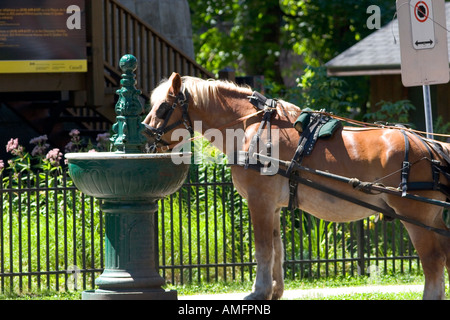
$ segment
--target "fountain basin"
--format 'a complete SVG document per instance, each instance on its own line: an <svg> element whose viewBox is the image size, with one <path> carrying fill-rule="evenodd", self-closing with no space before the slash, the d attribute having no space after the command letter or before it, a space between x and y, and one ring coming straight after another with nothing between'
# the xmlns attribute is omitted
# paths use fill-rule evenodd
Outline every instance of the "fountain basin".
<svg viewBox="0 0 450 320"><path fill-rule="evenodd" d="M88 153L70 153L65 155L68 160L69 172L77 188L81 190L86 194L101 199L111 199L144 200L148 201L161 199L177 191L186 179L189 169L191 153L132 154L117 152L90 152ZM173 159L183 160L181 164L174 163Z"/></svg>

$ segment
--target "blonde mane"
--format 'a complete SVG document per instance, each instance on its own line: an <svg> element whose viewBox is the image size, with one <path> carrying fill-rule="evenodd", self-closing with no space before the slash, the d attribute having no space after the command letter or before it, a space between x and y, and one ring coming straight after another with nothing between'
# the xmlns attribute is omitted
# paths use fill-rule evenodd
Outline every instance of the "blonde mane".
<svg viewBox="0 0 450 320"><path fill-rule="evenodd" d="M182 83L190 94L195 105L200 108L204 108L209 105L213 101L218 99L219 90L221 89L249 96L252 94L252 89L248 86L241 86L229 81L209 79L211 80L204 80L199 78L188 76L182 76ZM153 91L151 95L151 102L153 106L158 100L166 99L171 85L168 80L163 80ZM281 115L286 112L293 116L300 112L300 108L292 104L282 100L279 101L282 107L278 106L276 111Z"/></svg>

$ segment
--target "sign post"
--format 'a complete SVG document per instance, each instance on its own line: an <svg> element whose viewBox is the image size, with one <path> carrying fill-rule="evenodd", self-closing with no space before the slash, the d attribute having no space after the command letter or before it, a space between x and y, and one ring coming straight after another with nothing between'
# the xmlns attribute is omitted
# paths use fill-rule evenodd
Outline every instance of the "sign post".
<svg viewBox="0 0 450 320"><path fill-rule="evenodd" d="M435 84L448 83L450 79L445 8L445 0L397 0L396 3L398 16L399 32L401 55L401 64L402 82L405 87L418 86L423 86L424 108L426 129L428 138L433 138L433 126L431 102L430 85Z"/></svg>
<svg viewBox="0 0 450 320"><path fill-rule="evenodd" d="M425 121L427 136L427 138L432 139L433 139L433 134L434 130L433 127L432 106L431 101L430 86L428 85L423 85L423 89L424 109Z"/></svg>

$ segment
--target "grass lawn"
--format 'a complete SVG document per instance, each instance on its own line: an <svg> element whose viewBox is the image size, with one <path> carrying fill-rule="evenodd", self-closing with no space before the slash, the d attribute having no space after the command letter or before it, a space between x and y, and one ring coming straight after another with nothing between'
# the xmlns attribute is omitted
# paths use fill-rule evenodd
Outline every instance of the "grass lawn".
<svg viewBox="0 0 450 320"><path fill-rule="evenodd" d="M422 275L410 274L399 274L395 275L383 275L375 279L368 277L343 277L320 279L286 280L285 286L286 290L293 289L311 289L328 288L351 287L375 285L397 285L420 284L424 284L424 279ZM250 292L253 284L249 282L215 282L213 283L192 284L179 286L167 285L167 289L173 289L177 290L179 296L202 294L234 293L241 292ZM322 297L313 297L310 299L327 300L414 300L422 298L422 293L409 292L403 293L360 293L339 295ZM81 300L81 291L60 292L50 291L41 291L43 292L25 293L5 293L0 295L0 300ZM447 285L447 292L449 291Z"/></svg>

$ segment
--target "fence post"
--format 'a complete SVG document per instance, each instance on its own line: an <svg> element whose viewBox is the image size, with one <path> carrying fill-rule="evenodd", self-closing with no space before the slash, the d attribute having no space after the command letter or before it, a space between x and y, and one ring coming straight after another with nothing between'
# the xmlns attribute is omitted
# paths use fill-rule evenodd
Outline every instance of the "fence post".
<svg viewBox="0 0 450 320"><path fill-rule="evenodd" d="M361 220L357 222L357 249L358 261L357 259L358 267L358 274L361 275L365 275L365 261L364 252L365 254L364 245L364 220Z"/></svg>

